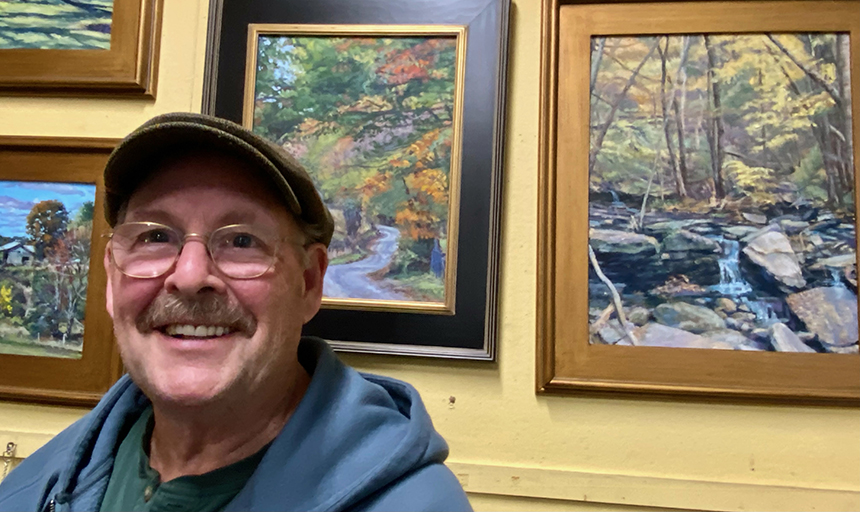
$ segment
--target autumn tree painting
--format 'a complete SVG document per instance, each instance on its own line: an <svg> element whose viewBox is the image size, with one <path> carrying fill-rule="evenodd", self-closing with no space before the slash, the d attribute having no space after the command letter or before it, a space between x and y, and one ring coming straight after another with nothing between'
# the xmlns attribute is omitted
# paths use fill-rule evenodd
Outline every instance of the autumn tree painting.
<svg viewBox="0 0 860 512"><path fill-rule="evenodd" d="M0 210L2 217L0 224L0 332L0 354L11 354L50 357L78 358L82 357L85 315L93 226L95 186L87 184L0 181Z"/></svg>
<svg viewBox="0 0 860 512"><path fill-rule="evenodd" d="M455 123L456 37L357 37L261 35L258 40L253 111L253 130L281 145L305 165L335 218L336 228L330 250L331 265L326 278L325 297L430 302L444 302L446 257L448 244L452 157Z"/></svg>
<svg viewBox="0 0 860 512"><path fill-rule="evenodd" d="M858 353L855 188L850 56L848 34L800 33L796 34L699 34L639 37L592 37L590 77L589 223L591 343L802 352Z"/></svg>

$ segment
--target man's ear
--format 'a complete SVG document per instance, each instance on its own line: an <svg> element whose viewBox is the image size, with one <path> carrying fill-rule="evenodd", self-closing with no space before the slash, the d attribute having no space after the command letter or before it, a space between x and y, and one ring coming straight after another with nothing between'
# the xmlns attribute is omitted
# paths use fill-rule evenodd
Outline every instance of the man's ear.
<svg viewBox="0 0 860 512"><path fill-rule="evenodd" d="M111 263L110 246L109 244L105 248L103 261L106 277L106 293L105 291L106 308L108 313L113 320L114 316L113 311L112 280Z"/></svg>
<svg viewBox="0 0 860 512"><path fill-rule="evenodd" d="M323 284L324 278L328 265L328 260L327 249L325 245L320 243L315 243L308 246L305 250L308 264L303 272L304 294L303 298L305 307L305 311L303 322L306 323L312 319L316 314L320 307L323 294Z"/></svg>

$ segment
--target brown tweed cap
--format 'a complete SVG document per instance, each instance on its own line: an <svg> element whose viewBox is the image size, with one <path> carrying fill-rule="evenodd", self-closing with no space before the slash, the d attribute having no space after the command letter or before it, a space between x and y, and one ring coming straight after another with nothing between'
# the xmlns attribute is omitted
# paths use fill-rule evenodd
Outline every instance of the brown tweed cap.
<svg viewBox="0 0 860 512"><path fill-rule="evenodd" d="M334 229L331 214L319 196L307 171L290 155L280 147L233 122L218 118L195 113L171 113L157 116L147 121L121 141L111 154L104 170L105 196L105 215L110 226L116 226L119 210L135 190L149 175L166 155L189 148L218 151L230 154L256 168L275 185L289 211L299 220L306 224L316 241L328 245Z"/></svg>

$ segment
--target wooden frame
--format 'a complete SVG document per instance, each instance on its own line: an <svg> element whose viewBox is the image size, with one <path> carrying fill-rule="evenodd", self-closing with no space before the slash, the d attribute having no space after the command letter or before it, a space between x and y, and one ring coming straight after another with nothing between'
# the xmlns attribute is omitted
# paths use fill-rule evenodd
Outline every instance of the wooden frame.
<svg viewBox="0 0 860 512"><path fill-rule="evenodd" d="M458 44L458 52L465 52L465 66L457 66L462 78L455 104L462 122L453 144L461 147L455 165L460 169L458 211L449 214L449 219L459 219L459 238L456 244L456 268L446 266L446 281L454 284L456 291L439 307L425 303L381 304L377 301L327 300L319 314L305 328L305 333L328 339L336 349L346 351L487 360L494 359L496 327L501 170L508 4L506 0L445 0L418 5L405 4L397 0L323 0L311 3L294 0L274 4L256 0L221 0L212 2L203 111L241 123L246 96L243 87L249 79L246 73L249 30L268 30L275 24L295 27L296 32L378 34L429 36L440 31L466 41Z"/></svg>
<svg viewBox="0 0 860 512"><path fill-rule="evenodd" d="M23 49L0 49L0 94L13 95L75 95L155 97L156 89L160 34L162 0L115 0L113 11L110 50Z"/></svg>
<svg viewBox="0 0 860 512"><path fill-rule="evenodd" d="M850 33L854 162L860 146L860 101L860 2L770 1L581 4L564 0L545 0L543 15L539 209L538 326L536 388L540 393L568 393L682 395L713 399L748 399L857 405L860 401L860 359L857 355L686 349L658 347L589 344L588 247L589 241L589 69L592 36L734 33L841 32ZM855 172L854 195L857 204L857 178Z"/></svg>
<svg viewBox="0 0 860 512"><path fill-rule="evenodd" d="M102 262L106 241L107 224L104 218L102 171L111 151L118 141L109 139L18 137L5 136L0 138L0 180L95 184L95 197L90 245L90 260L85 312L82 355L80 359L0 354L0 397L8 399L82 405L94 405L123 372L113 335L111 321L105 307L106 274Z"/></svg>

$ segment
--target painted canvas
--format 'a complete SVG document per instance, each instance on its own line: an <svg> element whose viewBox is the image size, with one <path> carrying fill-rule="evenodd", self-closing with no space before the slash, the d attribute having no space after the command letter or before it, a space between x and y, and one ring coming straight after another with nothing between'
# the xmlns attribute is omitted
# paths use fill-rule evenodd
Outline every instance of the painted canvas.
<svg viewBox="0 0 860 512"><path fill-rule="evenodd" d="M95 195L95 185L84 184L12 181L0 181L0 353L7 354L52 357L80 358L82 354L85 311Z"/></svg>
<svg viewBox="0 0 860 512"><path fill-rule="evenodd" d="M840 33L742 34L700 34L642 37L593 37L590 84L589 223L589 310L591 343L689 348L858 354L855 179L848 35Z"/></svg>
<svg viewBox="0 0 860 512"><path fill-rule="evenodd" d="M455 114L455 80L457 72L457 42L455 37L356 37L261 35L258 40L252 130L282 145L305 165L335 218L336 230L329 249L330 263L324 286L325 297L392 303L400 301L443 304L446 296L446 266L451 263L449 244L451 200Z"/></svg>
<svg viewBox="0 0 860 512"><path fill-rule="evenodd" d="M110 49L111 25L114 0L0 0L0 49Z"/></svg>

